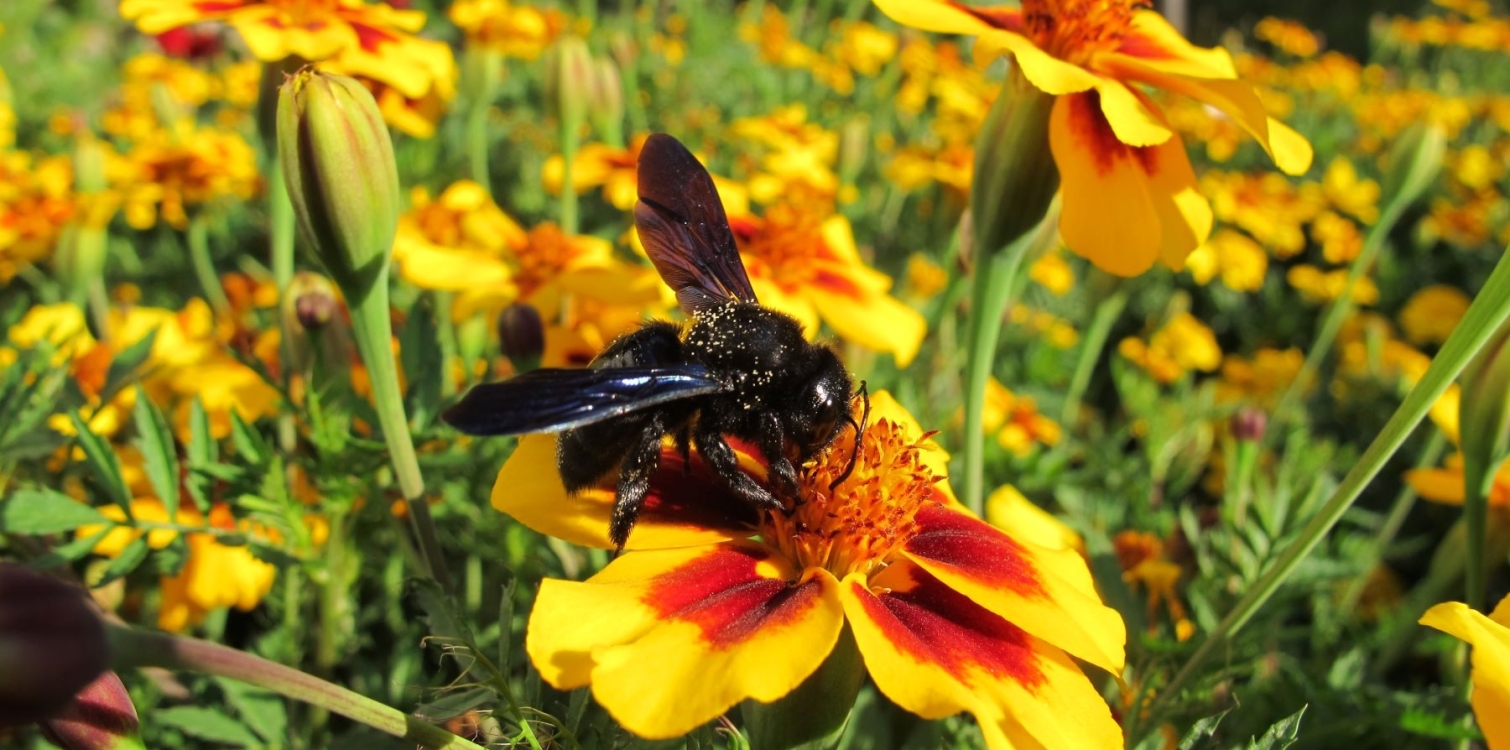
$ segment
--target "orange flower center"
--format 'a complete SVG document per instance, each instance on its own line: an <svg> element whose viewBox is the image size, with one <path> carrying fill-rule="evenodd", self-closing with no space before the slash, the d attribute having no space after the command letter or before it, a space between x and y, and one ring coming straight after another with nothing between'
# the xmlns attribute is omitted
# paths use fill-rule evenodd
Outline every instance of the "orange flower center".
<svg viewBox="0 0 1510 750"><path fill-rule="evenodd" d="M769 279L788 292L794 292L811 283L817 272L811 260L821 254L814 249L814 244L822 242L819 220L810 214L784 204L769 208L763 218L732 221L741 252L752 275Z"/></svg>
<svg viewBox="0 0 1510 750"><path fill-rule="evenodd" d="M846 431L810 465L803 468L799 480L800 502L790 517L769 513L762 535L781 550L799 569L825 568L841 580L850 573L872 574L887 564L895 551L919 532L914 517L925 504L936 502L934 485L941 480L922 462L922 440L909 440L902 427L884 418L866 428L852 474L833 491L829 487L845 471L853 451L853 431Z"/></svg>
<svg viewBox="0 0 1510 750"><path fill-rule="evenodd" d="M536 227L529 232L527 245L514 253L517 266L514 280L522 296L528 296L549 280L560 276L579 255L579 249L569 236L556 225L547 223Z"/></svg>
<svg viewBox="0 0 1510 750"><path fill-rule="evenodd" d="M1028 35L1038 47L1065 61L1082 65L1097 53L1115 50L1131 24L1135 11L1151 4L1146 0L1021 0L1022 18Z"/></svg>

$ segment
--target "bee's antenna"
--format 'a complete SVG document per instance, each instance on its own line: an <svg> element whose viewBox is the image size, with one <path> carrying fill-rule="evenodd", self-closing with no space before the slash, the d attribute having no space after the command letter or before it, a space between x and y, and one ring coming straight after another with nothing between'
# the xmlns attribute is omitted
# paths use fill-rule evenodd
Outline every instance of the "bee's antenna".
<svg viewBox="0 0 1510 750"><path fill-rule="evenodd" d="M846 414L847 421L856 428L855 440L851 457L843 473L830 484L829 488L831 492L851 476L856 464L859 450L864 431L867 425L870 408L866 381L862 380L855 395L863 399L862 418L858 424L853 420L852 414Z"/></svg>

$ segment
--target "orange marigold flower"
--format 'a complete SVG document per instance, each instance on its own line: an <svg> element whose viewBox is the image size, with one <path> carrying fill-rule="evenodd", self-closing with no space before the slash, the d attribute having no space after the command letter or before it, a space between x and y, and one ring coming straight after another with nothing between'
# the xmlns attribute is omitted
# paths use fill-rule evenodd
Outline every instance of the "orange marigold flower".
<svg viewBox="0 0 1510 750"><path fill-rule="evenodd" d="M292 57L313 62L337 60L346 73L375 79L401 91L407 97L418 100L437 84L437 56L444 56L452 78L455 73L449 45L413 35L426 23L423 11L396 9L384 3L371 4L362 0L121 0L119 10L123 17L134 22L143 33L155 34L205 21L223 21L236 29L255 58L270 63Z"/></svg>
<svg viewBox="0 0 1510 750"><path fill-rule="evenodd" d="M557 10L510 3L506 0L457 0L448 7L448 18L466 33L468 45L477 45L504 56L527 60L536 60L564 29L567 22L566 16Z"/></svg>
<svg viewBox="0 0 1510 750"><path fill-rule="evenodd" d="M1049 145L1060 174L1063 205L1059 227L1067 246L1109 272L1130 276L1145 271L1157 260L1178 270L1188 254L1205 239L1212 226L1212 210L1200 193L1183 143L1153 100L1137 87L1149 86L1189 97L1221 111L1256 139L1284 173L1301 174L1309 169L1313 150L1303 137L1269 116L1253 85L1240 81L1231 57L1223 50L1194 47L1160 16L1137 0L1023 0L1021 7L973 7L946 0L874 0L885 13L902 24L933 31L977 35L980 52L1010 54L1029 84L1056 98L1050 120Z"/></svg>
<svg viewBox="0 0 1510 750"><path fill-rule="evenodd" d="M943 455L889 395L875 394L872 425L863 434L853 475L830 490L850 459L855 437L848 431L800 473L801 498L791 514L756 512L738 500L695 453L689 466L674 445L666 445L645 506L624 553L588 581L544 580L527 630L526 650L546 681L561 689L590 686L595 698L626 728L644 737L667 738L687 733L745 699L769 702L785 696L812 674L834 649L847 622L875 685L896 704L930 719L969 710L978 719L988 747L1118 747L1122 738L1107 706L1070 656L1120 674L1126 632L1119 615L1099 602L1084 559L1070 548L1045 546L997 529L960 508L944 484ZM556 475L538 468L554 460L554 437L528 435L501 470L492 504L538 531L605 548L613 491L605 488L568 496ZM758 481L765 481L765 465L744 449L740 465Z"/></svg>

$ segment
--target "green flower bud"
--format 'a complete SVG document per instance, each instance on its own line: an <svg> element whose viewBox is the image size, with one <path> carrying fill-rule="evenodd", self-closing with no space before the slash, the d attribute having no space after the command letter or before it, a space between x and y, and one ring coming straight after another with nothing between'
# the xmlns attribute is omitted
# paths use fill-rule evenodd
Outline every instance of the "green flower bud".
<svg viewBox="0 0 1510 750"><path fill-rule="evenodd" d="M1402 200L1407 204L1416 200L1435 180L1441 169L1447 146L1447 136L1441 125L1431 122L1417 122L1403 132L1387 155L1382 190L1384 205L1393 204Z"/></svg>
<svg viewBox="0 0 1510 750"><path fill-rule="evenodd" d="M590 114L594 126L601 138L616 144L622 140L623 121L625 110L623 82L618 67L611 58L601 57L593 60L592 91Z"/></svg>
<svg viewBox="0 0 1510 750"><path fill-rule="evenodd" d="M103 625L80 588L17 564L0 562L0 728L44 720L64 709L78 692L95 680L108 666L109 650Z"/></svg>
<svg viewBox="0 0 1510 750"><path fill-rule="evenodd" d="M563 35L555 42L547 56L544 85L547 104L553 114L563 123L581 123L587 116L596 86L593 60L586 42L579 37L572 35Z"/></svg>
<svg viewBox="0 0 1510 750"><path fill-rule="evenodd" d="M543 322L540 313L531 305L516 303L504 309L499 315L497 323L501 351L513 364L518 372L537 368L545 347Z"/></svg>
<svg viewBox="0 0 1510 750"><path fill-rule="evenodd" d="M60 714L41 723L40 728L47 739L64 750L137 750L145 747L140 738L138 716L129 694L115 672L105 672L76 695Z"/></svg>
<svg viewBox="0 0 1510 750"><path fill-rule="evenodd" d="M361 302L376 283L385 282L400 210L399 181L390 137L372 94L356 80L306 67L289 79L281 89L278 110L278 142L284 177L299 226L330 276L354 304Z"/></svg>
<svg viewBox="0 0 1510 750"><path fill-rule="evenodd" d="M974 247L981 263L1038 226L1046 215L1059 184L1059 176L1048 143L1049 120L1054 98L1035 88L1015 68L1001 91L977 137L970 205L974 235Z"/></svg>

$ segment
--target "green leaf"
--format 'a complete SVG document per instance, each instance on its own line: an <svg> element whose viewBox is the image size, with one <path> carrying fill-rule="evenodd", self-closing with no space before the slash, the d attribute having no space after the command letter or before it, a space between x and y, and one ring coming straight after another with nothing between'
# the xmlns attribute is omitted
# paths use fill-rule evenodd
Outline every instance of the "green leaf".
<svg viewBox="0 0 1510 750"><path fill-rule="evenodd" d="M164 547L153 556L153 560L160 575L167 577L176 576L182 572L183 566L187 563L190 552L185 534L178 534Z"/></svg>
<svg viewBox="0 0 1510 750"><path fill-rule="evenodd" d="M149 720L179 729L185 734L195 738L240 747L262 747L256 735L242 723L214 709L196 706L176 706L156 711L150 715Z"/></svg>
<svg viewBox="0 0 1510 750"><path fill-rule="evenodd" d="M417 707L413 712L418 716L433 723L441 723L493 702L497 699L495 692L489 687L478 687L470 689L447 693L433 701Z"/></svg>
<svg viewBox="0 0 1510 750"><path fill-rule="evenodd" d="M213 475L206 471L217 462L219 446L212 433L209 418L201 400L197 397L192 401L189 421L190 429L190 440L187 450L187 462L190 469L185 482L191 496L202 513L208 513L211 505L210 493L213 485Z"/></svg>
<svg viewBox="0 0 1510 750"><path fill-rule="evenodd" d="M105 441L91 431L87 424L75 410L70 412L70 419L75 430L78 442L86 457L86 463L100 490L114 503L122 509L128 519L133 518L131 507L131 494L124 481L117 456Z"/></svg>
<svg viewBox="0 0 1510 750"><path fill-rule="evenodd" d="M286 734L288 721L286 701L276 692L230 679L216 677L216 681L230 706L245 723L263 740L272 745L287 745Z"/></svg>
<svg viewBox="0 0 1510 750"><path fill-rule="evenodd" d="M435 323L433 306L428 296L423 298L410 312L400 336L400 355L408 383L408 391L405 397L407 412L415 429L422 430L429 425L438 411L442 393L444 355L441 349L439 332Z"/></svg>
<svg viewBox="0 0 1510 750"><path fill-rule="evenodd" d="M179 463L175 439L161 411L147 397L137 397L134 412L134 420L139 436L137 443L143 457L144 468L155 493L167 508L178 508L180 500Z"/></svg>
<svg viewBox="0 0 1510 750"><path fill-rule="evenodd" d="M1217 714L1199 719L1181 739L1178 746L1178 750L1194 750L1206 740L1214 736L1218 726L1222 720L1230 711L1230 709Z"/></svg>
<svg viewBox="0 0 1510 750"><path fill-rule="evenodd" d="M232 427L232 441L240 455L248 462L254 464L262 464L270 454L267 444L260 434L252 426L245 422L233 408L230 412Z"/></svg>
<svg viewBox="0 0 1510 750"><path fill-rule="evenodd" d="M139 367L148 359L159 331L155 329L117 354L112 358L100 396L100 403L109 403L119 391L132 381L140 379Z"/></svg>
<svg viewBox="0 0 1510 750"><path fill-rule="evenodd" d="M107 566L98 579L90 582L90 587L98 587L106 585L131 573L145 561L150 551L146 534L142 534L125 547L120 554Z"/></svg>
<svg viewBox="0 0 1510 750"><path fill-rule="evenodd" d="M85 525L114 523L92 507L54 490L42 488L17 490L0 503L0 531L18 534L39 535L71 531Z"/></svg>
<svg viewBox="0 0 1510 750"><path fill-rule="evenodd" d="M1399 725L1402 729L1413 734L1446 740L1482 740L1483 736L1472 722L1464 722L1461 717L1455 718L1421 707L1406 708L1399 718Z"/></svg>
<svg viewBox="0 0 1510 750"><path fill-rule="evenodd" d="M1247 750L1282 750L1291 746L1297 741L1301 719L1307 707L1303 705L1300 710L1270 726L1263 736L1249 742Z"/></svg>
<svg viewBox="0 0 1510 750"><path fill-rule="evenodd" d="M47 569L59 567L81 559L91 553L97 544L110 532L110 528L102 528L97 532L86 537L77 538L67 543L53 547L47 554L34 560L31 564L39 568Z"/></svg>

